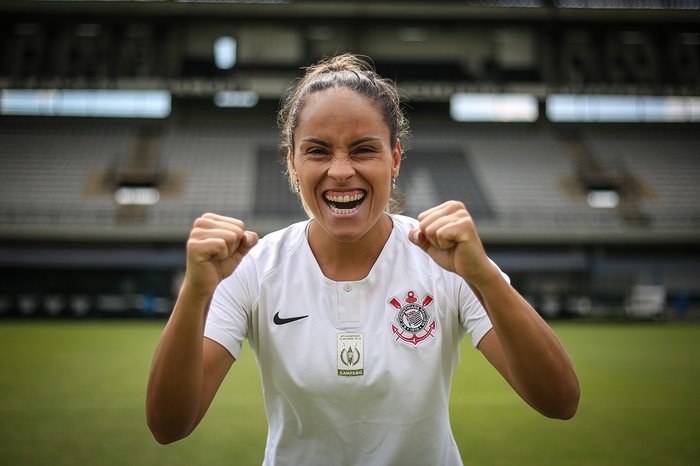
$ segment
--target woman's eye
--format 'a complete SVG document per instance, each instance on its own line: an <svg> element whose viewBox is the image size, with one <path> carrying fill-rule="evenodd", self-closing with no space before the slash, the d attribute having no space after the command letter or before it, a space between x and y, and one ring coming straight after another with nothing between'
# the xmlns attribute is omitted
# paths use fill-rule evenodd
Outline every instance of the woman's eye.
<svg viewBox="0 0 700 466"><path fill-rule="evenodd" d="M356 153L362 154L366 154L375 153L376 151L376 149L372 147L368 146L364 146L359 148L356 150Z"/></svg>
<svg viewBox="0 0 700 466"><path fill-rule="evenodd" d="M326 149L320 148L311 148L307 150L306 149L306 154L311 155L317 156L326 155L327 153Z"/></svg>

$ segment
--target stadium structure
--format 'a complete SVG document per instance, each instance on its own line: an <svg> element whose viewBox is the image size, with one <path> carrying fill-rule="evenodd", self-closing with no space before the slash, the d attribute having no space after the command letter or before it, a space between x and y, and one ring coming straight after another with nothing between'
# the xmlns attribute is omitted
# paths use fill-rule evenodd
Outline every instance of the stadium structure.
<svg viewBox="0 0 700 466"><path fill-rule="evenodd" d="M208 211L240 218L262 235L305 217L296 197L289 189L279 157L275 115L286 86L319 57L347 51L370 56L380 74L399 83L413 131L399 179L405 213L412 216L447 199L463 200L474 217L487 251L546 318L611 319L695 319L700 311L700 2L688 0L567 0L353 1L270 0L50 1L1 1L0 15L0 316L16 318L138 316L168 315L183 272L185 239L195 218Z"/></svg>

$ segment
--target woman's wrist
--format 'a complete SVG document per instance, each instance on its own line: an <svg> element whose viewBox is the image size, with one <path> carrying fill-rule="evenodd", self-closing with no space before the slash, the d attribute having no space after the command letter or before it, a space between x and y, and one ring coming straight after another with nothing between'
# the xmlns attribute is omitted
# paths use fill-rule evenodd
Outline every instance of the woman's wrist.
<svg viewBox="0 0 700 466"><path fill-rule="evenodd" d="M177 304L178 304L187 308L195 308L201 310L202 312L206 312L212 299L214 292L210 291L204 290L185 279L178 295Z"/></svg>
<svg viewBox="0 0 700 466"><path fill-rule="evenodd" d="M490 289L495 286L502 285L505 281L505 280L500 270L493 262L489 261L483 268L483 270L475 274L472 274L468 277L462 277L472 288L476 288L482 296L488 294Z"/></svg>

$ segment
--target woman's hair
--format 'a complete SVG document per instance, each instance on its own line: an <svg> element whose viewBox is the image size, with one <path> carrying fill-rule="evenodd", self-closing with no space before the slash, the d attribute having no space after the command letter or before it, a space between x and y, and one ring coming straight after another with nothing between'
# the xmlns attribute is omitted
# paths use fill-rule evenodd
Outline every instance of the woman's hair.
<svg viewBox="0 0 700 466"><path fill-rule="evenodd" d="M331 88L347 88L376 102L382 110L384 119L390 131L391 149L395 148L397 141L408 138L409 134L409 125L402 109L398 89L393 82L378 75L370 61L364 57L347 53L323 59L306 69L305 75L292 84L283 97L277 120L282 139L280 146L281 154L287 161L287 174L291 188L295 188L288 154L294 152L294 134L301 109L311 94ZM392 193L390 204L392 211L396 202L394 195L399 193Z"/></svg>

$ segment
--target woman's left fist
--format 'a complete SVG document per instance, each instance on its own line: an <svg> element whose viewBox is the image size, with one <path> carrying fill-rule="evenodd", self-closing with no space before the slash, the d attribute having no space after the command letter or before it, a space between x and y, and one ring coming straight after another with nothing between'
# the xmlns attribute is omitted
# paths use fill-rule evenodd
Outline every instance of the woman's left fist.
<svg viewBox="0 0 700 466"><path fill-rule="evenodd" d="M448 201L418 215L419 228L411 230L409 234L409 240L424 250L439 265L446 270L456 273L468 282L475 280L484 273L492 270L493 264L487 257L475 226L473 219L463 203L458 201Z"/></svg>

